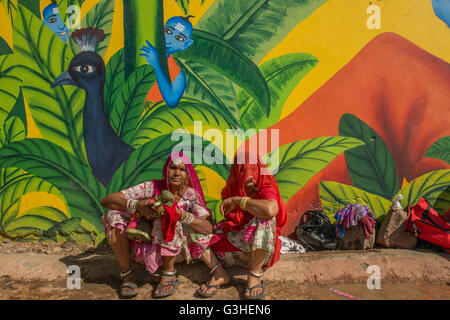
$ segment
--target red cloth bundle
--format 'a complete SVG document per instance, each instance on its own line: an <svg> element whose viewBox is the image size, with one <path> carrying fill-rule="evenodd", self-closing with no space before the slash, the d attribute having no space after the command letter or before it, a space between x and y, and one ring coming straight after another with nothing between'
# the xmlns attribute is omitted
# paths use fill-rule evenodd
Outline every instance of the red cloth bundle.
<svg viewBox="0 0 450 320"><path fill-rule="evenodd" d="M366 239L369 239L370 235L374 233L374 229L376 224L376 222L373 218L366 214L363 218L361 218L359 222L363 227L366 237Z"/></svg>
<svg viewBox="0 0 450 320"><path fill-rule="evenodd" d="M176 203L174 203L171 208L165 205L161 205L165 208L165 213L163 214L161 224L163 236L164 241L169 242L173 240L175 233L176 228L176 224L180 216L176 209Z"/></svg>

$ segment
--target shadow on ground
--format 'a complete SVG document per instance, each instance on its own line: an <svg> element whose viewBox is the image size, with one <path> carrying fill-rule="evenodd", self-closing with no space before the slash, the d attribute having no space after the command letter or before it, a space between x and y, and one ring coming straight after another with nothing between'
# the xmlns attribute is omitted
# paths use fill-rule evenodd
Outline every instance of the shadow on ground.
<svg viewBox="0 0 450 320"><path fill-rule="evenodd" d="M80 267L82 281L87 284L97 284L106 285L115 291L119 299L120 283L119 274L121 270L115 257L110 251L103 248L93 249L74 255L68 255L58 260L63 263L68 267L74 265ZM203 298L194 293L198 288L210 279L210 269L200 261L190 264L186 264L185 262L177 263L176 268L178 272L178 277L181 283L180 287L184 287L189 286L193 292L190 296L178 297L182 299ZM225 288L232 289L235 293L228 299L244 299L243 295L246 285L247 270L244 267L234 266L226 269L232 280ZM150 286L151 292L153 292L160 280L161 268L154 274L147 272L144 265L132 261L134 271L138 278L137 284L139 291L146 289ZM179 290L173 295L176 297ZM239 296L235 296L237 292Z"/></svg>

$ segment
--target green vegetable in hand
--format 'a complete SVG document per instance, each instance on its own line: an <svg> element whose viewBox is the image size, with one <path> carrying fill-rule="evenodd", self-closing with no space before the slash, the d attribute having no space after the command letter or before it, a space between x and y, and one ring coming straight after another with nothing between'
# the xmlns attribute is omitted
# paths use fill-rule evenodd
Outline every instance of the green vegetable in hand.
<svg viewBox="0 0 450 320"><path fill-rule="evenodd" d="M155 211L158 217L162 216L164 212L165 208L161 205L164 205L170 207L174 204L174 196L171 192L167 190L163 190L160 196L156 196L154 197L155 201L152 205L153 210Z"/></svg>

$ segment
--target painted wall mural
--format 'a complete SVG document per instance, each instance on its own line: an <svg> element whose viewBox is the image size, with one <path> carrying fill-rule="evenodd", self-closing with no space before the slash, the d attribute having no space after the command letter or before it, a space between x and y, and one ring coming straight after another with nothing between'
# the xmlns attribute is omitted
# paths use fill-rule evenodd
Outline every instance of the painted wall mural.
<svg viewBox="0 0 450 320"><path fill-rule="evenodd" d="M383 0L371 3L364 0L65 0L0 0L0 237L23 241L69 241L98 244L105 240L101 217L105 210L99 202L105 195L151 179L159 179L165 160L175 147L189 150L202 183L208 206L217 222L222 218L218 209L221 189L225 185L234 151L255 144L273 170L288 211L288 223L282 234L292 235L304 211L321 208L330 216L349 203L368 204L380 223L397 193L404 194L403 206L413 205L423 196L446 218L450 220L450 37L448 1Z"/></svg>

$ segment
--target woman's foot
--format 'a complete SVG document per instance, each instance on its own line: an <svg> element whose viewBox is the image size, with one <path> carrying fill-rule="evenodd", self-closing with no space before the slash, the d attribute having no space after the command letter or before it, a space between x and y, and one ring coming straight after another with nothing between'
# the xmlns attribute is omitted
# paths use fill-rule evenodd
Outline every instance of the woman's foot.
<svg viewBox="0 0 450 320"><path fill-rule="evenodd" d="M130 298L134 297L138 295L137 286L136 281L137 283L137 278L135 274L133 273L132 269L129 269L129 271L121 273L121 280L122 282L120 292L121 296L125 298Z"/></svg>
<svg viewBox="0 0 450 320"><path fill-rule="evenodd" d="M264 293L264 283L261 279L264 273L263 272L259 273L251 272L248 274L247 287L244 294L246 299L260 299L263 297Z"/></svg>
<svg viewBox="0 0 450 320"><path fill-rule="evenodd" d="M175 269L172 271L163 271L161 276L161 280L156 289L154 293L154 296L158 298L166 297L172 295L175 291L179 285L179 281L176 277L176 271Z"/></svg>
<svg viewBox="0 0 450 320"><path fill-rule="evenodd" d="M204 284L198 289L198 293L203 296L206 297L211 297L215 295L220 287L229 283L230 282L230 278L228 274L225 269L221 266L219 266L213 271L212 276L208 282Z"/></svg>

